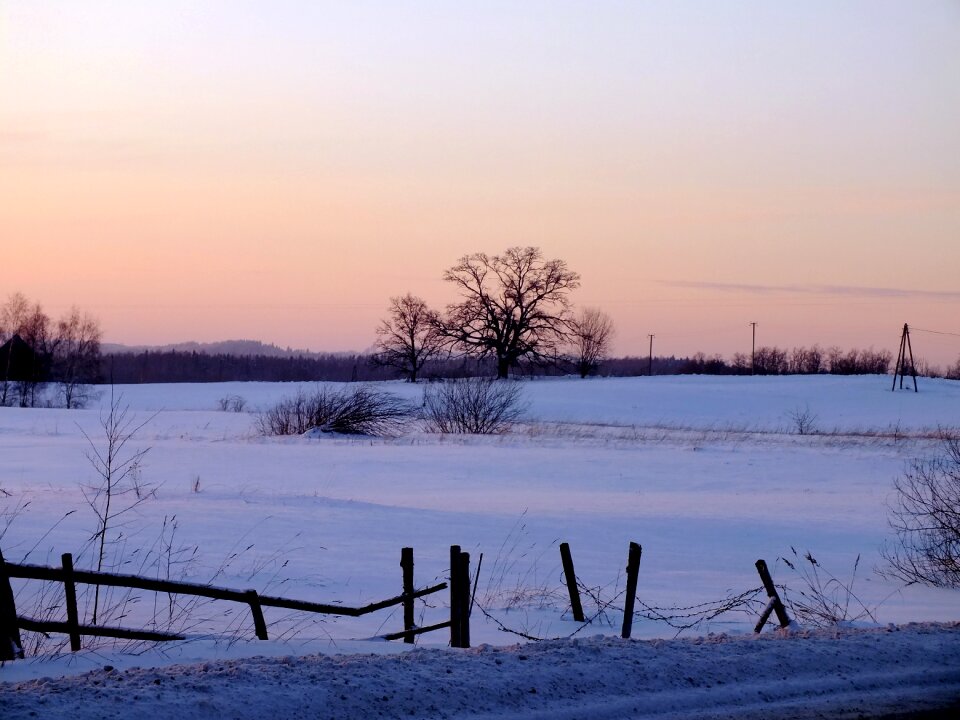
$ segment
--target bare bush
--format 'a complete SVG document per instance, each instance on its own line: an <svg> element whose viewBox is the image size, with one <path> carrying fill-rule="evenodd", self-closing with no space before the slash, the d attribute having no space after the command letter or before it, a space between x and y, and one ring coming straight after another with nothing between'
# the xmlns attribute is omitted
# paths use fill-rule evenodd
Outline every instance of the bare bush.
<svg viewBox="0 0 960 720"><path fill-rule="evenodd" d="M889 505L889 522L896 535L896 542L884 547L882 554L886 561L888 574L911 583L918 583L940 587L960 587L960 436L942 431L941 436L942 452L934 458L913 461L904 475L894 481L895 496Z"/></svg>
<svg viewBox="0 0 960 720"><path fill-rule="evenodd" d="M796 433L800 435L809 435L817 432L817 424L818 416L810 408L808 404L802 408L798 406L789 412L788 416L792 423Z"/></svg>
<svg viewBox="0 0 960 720"><path fill-rule="evenodd" d="M218 409L225 412L242 412L246 406L246 399L238 395L227 395L218 399Z"/></svg>
<svg viewBox="0 0 960 720"><path fill-rule="evenodd" d="M428 431L442 433L497 434L504 432L521 417L524 410L521 388L517 383L487 378L461 379L434 385L427 389L424 396L424 411Z"/></svg>
<svg viewBox="0 0 960 720"><path fill-rule="evenodd" d="M301 390L293 397L283 399L275 406L260 414L258 421L258 430L265 435L301 435L313 429L323 432L358 435L389 436L399 434L413 411L407 403L391 394L364 387L338 391L322 387L309 394Z"/></svg>
<svg viewBox="0 0 960 720"><path fill-rule="evenodd" d="M960 359L959 357L954 365L948 367L944 374L945 378L953 380L960 380Z"/></svg>

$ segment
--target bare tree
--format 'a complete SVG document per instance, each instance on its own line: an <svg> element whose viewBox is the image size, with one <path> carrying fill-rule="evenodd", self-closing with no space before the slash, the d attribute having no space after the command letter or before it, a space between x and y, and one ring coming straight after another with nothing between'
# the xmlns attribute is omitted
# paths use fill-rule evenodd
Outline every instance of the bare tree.
<svg viewBox="0 0 960 720"><path fill-rule="evenodd" d="M381 366L394 367L406 376L409 382L416 382L419 374L427 361L436 356L442 351L444 340L439 330L440 324L437 313L429 308L422 299L409 293L404 296L391 298L388 318L383 321L376 331L378 336L376 344L378 351L373 358L374 363Z"/></svg>
<svg viewBox="0 0 960 720"><path fill-rule="evenodd" d="M89 445L86 456L97 477L96 482L80 488L85 500L97 517L97 528L90 538L97 572L102 571L107 560L108 545L114 540L109 535L127 522L127 514L132 513L144 502L155 496L156 488L143 483L140 477L141 462L150 448L132 450L127 447L141 429L154 418L155 414L140 422L130 413L129 406L123 404L122 395L115 396L111 385L109 408L100 414L103 445L96 443L84 429L79 429ZM92 624L96 625L100 603L100 586L96 584L92 610Z"/></svg>
<svg viewBox="0 0 960 720"><path fill-rule="evenodd" d="M960 587L960 437L943 430L941 434L942 454L930 459L915 460L904 474L894 482L895 496L890 502L889 522L896 535L896 544L884 546L882 553L888 564L888 573L910 583L919 583L940 587Z"/></svg>
<svg viewBox="0 0 960 720"><path fill-rule="evenodd" d="M497 378L507 378L510 367L515 367L520 359L527 358L537 361L555 358L560 344L568 337L571 327L568 293L579 286L579 275L569 270L562 259L545 260L539 248L532 247L508 249L501 255L491 257L483 253L467 255L445 272L444 279L456 286L461 296L460 302L449 305L440 327L441 332L454 346L468 353L496 358Z"/></svg>
<svg viewBox="0 0 960 720"><path fill-rule="evenodd" d="M606 313L597 308L583 308L572 323L573 356L576 369L581 378L585 378L597 369L601 360L605 358L609 351L610 343L614 335L614 328L612 320Z"/></svg>
<svg viewBox="0 0 960 720"><path fill-rule="evenodd" d="M100 349L101 331L96 319L87 314L81 314L75 306L62 318L58 321L56 332L52 344L52 373L58 385L62 402L67 409L83 406L87 402L89 385L97 380L100 367Z"/></svg>
<svg viewBox="0 0 960 720"><path fill-rule="evenodd" d="M6 354L4 367L0 367L0 405L5 405L15 400L22 408L35 406L45 373L50 339L50 320L38 303L31 304L22 293L14 293L0 309L0 345L17 335L29 348L29 367L25 369L14 379L11 364L14 358L12 350Z"/></svg>

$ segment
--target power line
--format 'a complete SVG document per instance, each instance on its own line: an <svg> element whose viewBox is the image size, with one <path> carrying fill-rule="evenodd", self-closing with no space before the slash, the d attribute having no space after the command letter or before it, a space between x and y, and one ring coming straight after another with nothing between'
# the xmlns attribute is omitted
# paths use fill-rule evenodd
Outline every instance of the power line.
<svg viewBox="0 0 960 720"><path fill-rule="evenodd" d="M911 330L941 335L960 337L960 333L956 333L952 332L931 330L912 327Z"/></svg>

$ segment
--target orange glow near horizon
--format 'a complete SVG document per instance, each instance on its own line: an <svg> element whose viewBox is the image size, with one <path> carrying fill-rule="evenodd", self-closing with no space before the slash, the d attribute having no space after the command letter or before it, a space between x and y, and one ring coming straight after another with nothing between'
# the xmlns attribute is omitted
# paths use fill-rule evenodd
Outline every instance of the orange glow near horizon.
<svg viewBox="0 0 960 720"><path fill-rule="evenodd" d="M453 299L441 273L465 253L534 244L583 275L574 303L605 308L618 326L615 353L645 355L650 332L658 354L730 353L749 349L749 321L756 321L762 344L896 347L902 324L960 333L960 49L960 8L946 1L928 3L923 14L892 4L862 2L785 7L749 2L679 8L673 3L535 3L470 9L434 3L332 5L289 1L266 7L251 3L10 3L0 13L0 261L4 270L0 296L20 290L56 315L74 304L99 316L107 341L140 344L246 338L316 350L368 349L391 296L413 291L438 307ZM926 335L913 341L923 356L943 365L960 357L960 337Z"/></svg>

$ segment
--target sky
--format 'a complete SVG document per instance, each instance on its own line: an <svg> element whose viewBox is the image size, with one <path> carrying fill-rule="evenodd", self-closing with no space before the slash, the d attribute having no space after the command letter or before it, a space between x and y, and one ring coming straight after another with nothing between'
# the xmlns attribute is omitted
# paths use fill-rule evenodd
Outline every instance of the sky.
<svg viewBox="0 0 960 720"><path fill-rule="evenodd" d="M607 310L617 326L614 353L645 355L653 333L655 355L749 352L753 321L759 344L897 348L902 325L953 334L915 333L916 354L944 365L960 357L960 6L958 0L761 2L325 2L6 0L0 5L0 298L19 290L57 316L73 304L98 316L107 342L142 344L246 338L312 350L362 350L371 346L391 296L414 292L439 308L455 299L442 274L464 254L533 244L583 276L573 303Z"/></svg>

